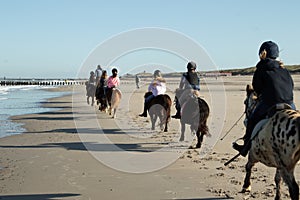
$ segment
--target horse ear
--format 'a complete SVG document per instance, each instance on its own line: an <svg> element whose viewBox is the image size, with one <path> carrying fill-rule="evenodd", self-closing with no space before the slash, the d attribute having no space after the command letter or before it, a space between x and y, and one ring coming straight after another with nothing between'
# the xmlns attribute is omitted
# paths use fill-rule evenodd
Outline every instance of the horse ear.
<svg viewBox="0 0 300 200"><path fill-rule="evenodd" d="M248 84L247 83L246 90L247 96L249 96L254 90L252 86Z"/></svg>
<svg viewBox="0 0 300 200"><path fill-rule="evenodd" d="M246 90L247 94L250 92L251 88L252 87L248 84L247 83Z"/></svg>

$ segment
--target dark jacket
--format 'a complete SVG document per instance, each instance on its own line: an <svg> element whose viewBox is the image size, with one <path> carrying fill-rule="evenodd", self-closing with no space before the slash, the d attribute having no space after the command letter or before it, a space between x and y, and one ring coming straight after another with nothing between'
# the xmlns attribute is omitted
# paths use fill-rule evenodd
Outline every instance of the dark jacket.
<svg viewBox="0 0 300 200"><path fill-rule="evenodd" d="M279 62L275 60L271 59L260 60L256 67L256 70L253 77L252 84L254 89L262 101L267 105L271 106L277 103L286 103L291 104L293 101L293 92L294 84L291 76L289 72L286 68L281 67Z"/></svg>
<svg viewBox="0 0 300 200"><path fill-rule="evenodd" d="M200 90L200 80L196 72L187 72L183 74L183 78L184 76L185 78L188 82L188 86L185 86L187 89L187 87L189 88L190 87L196 90ZM184 87L181 85L180 84L180 88ZM182 85L182 82L181 83Z"/></svg>

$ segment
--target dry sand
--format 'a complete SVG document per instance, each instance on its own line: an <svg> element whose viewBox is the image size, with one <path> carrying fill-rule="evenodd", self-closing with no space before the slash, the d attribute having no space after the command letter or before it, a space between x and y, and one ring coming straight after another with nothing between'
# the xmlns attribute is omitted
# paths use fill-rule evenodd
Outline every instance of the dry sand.
<svg viewBox="0 0 300 200"><path fill-rule="evenodd" d="M155 199L207 200L214 199L274 199L274 169L258 164L253 168L252 183L252 192L247 194L240 193L244 177L244 166L247 160L241 156L225 168L224 163L237 153L230 147L232 142L243 135L245 129L241 120L234 125L244 111L245 85L251 82L251 77L245 76L238 77L226 77L222 80L206 79L207 85L203 85L201 93L210 106L211 112L209 119L209 126L212 137L204 139L204 144L200 150L186 148L193 142L178 142L180 128L178 120L172 119L168 133L161 132L158 128L151 132L149 118L141 118L137 116L142 110L143 94L147 88L144 84L139 90L135 89L134 82L124 81L120 88L123 93L122 103L117 111L117 119L112 119L108 114L99 112L96 106L87 105L84 92L84 86L76 86L72 95L51 99L43 106L58 108L60 110L43 113L18 116L12 118L18 122L23 123L28 132L0 139L0 177L0 199L23 200L74 199ZM168 80L169 89L168 93L172 99L179 80ZM294 77L295 85L295 103L300 107L299 90L299 77ZM288 188L283 186L283 199L288 199ZM62 87L54 90L72 91L71 87ZM300 170L296 168L296 179L299 180ZM224 139L219 139L232 129ZM192 139L191 134L187 132L187 136ZM175 113L174 106L171 114Z"/></svg>

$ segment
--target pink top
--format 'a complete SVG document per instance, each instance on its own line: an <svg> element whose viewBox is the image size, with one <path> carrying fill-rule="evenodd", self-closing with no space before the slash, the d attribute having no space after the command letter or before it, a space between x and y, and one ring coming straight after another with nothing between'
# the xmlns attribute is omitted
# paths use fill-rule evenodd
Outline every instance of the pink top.
<svg viewBox="0 0 300 200"><path fill-rule="evenodd" d="M107 81L107 84L108 88L111 88L115 86L116 87L120 85L120 82L119 77L114 77L110 76Z"/></svg>

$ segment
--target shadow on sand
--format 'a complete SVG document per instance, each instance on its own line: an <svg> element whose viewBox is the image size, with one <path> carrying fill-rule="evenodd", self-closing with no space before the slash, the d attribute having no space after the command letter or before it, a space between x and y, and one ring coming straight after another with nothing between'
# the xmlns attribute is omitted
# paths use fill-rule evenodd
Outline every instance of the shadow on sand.
<svg viewBox="0 0 300 200"><path fill-rule="evenodd" d="M1 195L0 198L2 200L51 200L55 198L56 199L61 199L65 197L80 196L80 194L66 193L60 193L56 194L27 194L9 195Z"/></svg>

